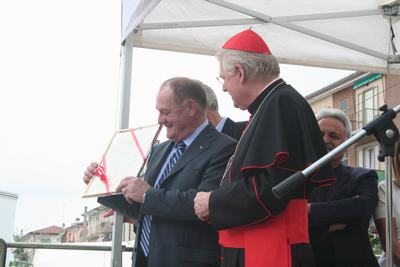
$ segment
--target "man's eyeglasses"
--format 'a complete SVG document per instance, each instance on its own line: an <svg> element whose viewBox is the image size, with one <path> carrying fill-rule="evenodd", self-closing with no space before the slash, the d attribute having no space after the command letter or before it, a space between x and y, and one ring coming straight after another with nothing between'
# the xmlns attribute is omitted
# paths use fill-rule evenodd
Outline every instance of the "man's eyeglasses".
<svg viewBox="0 0 400 267"><path fill-rule="evenodd" d="M223 73L224 78L220 76L217 76L216 78L218 82L222 85L224 85L225 77L226 79L227 75L233 75L237 73L238 72L239 72L237 67L234 68L234 69L230 71L226 71L224 75Z"/></svg>
<svg viewBox="0 0 400 267"><path fill-rule="evenodd" d="M224 85L224 79L220 77L216 77L217 81L222 85Z"/></svg>

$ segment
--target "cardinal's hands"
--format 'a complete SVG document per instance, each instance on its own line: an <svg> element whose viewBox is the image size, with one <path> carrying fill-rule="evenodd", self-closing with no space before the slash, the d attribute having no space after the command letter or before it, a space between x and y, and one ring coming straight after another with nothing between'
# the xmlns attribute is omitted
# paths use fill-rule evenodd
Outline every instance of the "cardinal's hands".
<svg viewBox="0 0 400 267"><path fill-rule="evenodd" d="M209 201L211 193L212 192L198 192L196 195L195 199L194 197L194 207L195 213L200 220L204 221L208 221L209 215Z"/></svg>

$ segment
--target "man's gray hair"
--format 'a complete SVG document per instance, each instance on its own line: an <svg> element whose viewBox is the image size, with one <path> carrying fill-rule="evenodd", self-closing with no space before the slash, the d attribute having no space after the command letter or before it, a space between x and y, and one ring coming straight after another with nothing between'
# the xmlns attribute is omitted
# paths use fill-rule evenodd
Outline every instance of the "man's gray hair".
<svg viewBox="0 0 400 267"><path fill-rule="evenodd" d="M218 111L218 101L215 93L211 87L201 82L201 84L206 94L207 103L207 107L211 109L211 110Z"/></svg>
<svg viewBox="0 0 400 267"><path fill-rule="evenodd" d="M207 106L207 99L206 94L200 81L191 79L186 77L174 77L164 81L160 87L160 90L168 86L172 89L173 93L174 93L175 103L181 105L185 100L189 99L193 99L197 103L198 103L201 108L205 110Z"/></svg>
<svg viewBox="0 0 400 267"><path fill-rule="evenodd" d="M346 134L347 138L349 138L351 134L352 128L351 123L347 115L342 111L338 109L330 108L324 108L322 109L316 113L316 117L317 121L319 121L326 118L333 118L339 120L344 125L346 130Z"/></svg>
<svg viewBox="0 0 400 267"><path fill-rule="evenodd" d="M226 72L232 72L236 64L240 64L244 68L246 77L248 77L257 79L259 77L276 77L280 75L280 70L279 63L273 55L268 55L257 53L226 49L221 48L215 55L223 67Z"/></svg>

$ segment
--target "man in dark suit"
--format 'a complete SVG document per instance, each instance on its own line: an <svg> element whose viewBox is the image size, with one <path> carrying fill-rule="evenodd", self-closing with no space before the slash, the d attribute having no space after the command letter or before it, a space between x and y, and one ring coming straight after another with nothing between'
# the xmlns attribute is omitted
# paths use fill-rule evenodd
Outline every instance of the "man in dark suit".
<svg viewBox="0 0 400 267"><path fill-rule="evenodd" d="M200 191L209 191L218 187L228 160L233 152L236 142L231 138L218 132L206 119L206 95L199 82L187 78L178 77L167 80L163 83L157 96L156 107L159 113L158 122L166 127L168 141L156 146L149 160L147 169L143 180L136 177L125 177L116 189L123 194L119 201L100 199L101 203L128 216L137 218L140 207L144 216L140 218L137 232L138 244L135 267L147 266L152 267L164 266L169 267L219 266L220 258L220 249L218 245L218 236L208 223L200 221L194 213L193 202L196 193ZM89 166L85 173L84 181L88 182L95 172L95 166Z"/></svg>
<svg viewBox="0 0 400 267"><path fill-rule="evenodd" d="M314 189L309 207L309 227L310 239L314 254L317 267L366 267L379 266L371 248L368 231L370 219L378 202L377 193L377 175L375 170L349 167L341 164L344 151L332 159L331 163L337 178L329 187ZM342 111L334 109L323 109L316 115L327 150L329 151L341 144L351 135L351 125L349 119Z"/></svg>
<svg viewBox="0 0 400 267"><path fill-rule="evenodd" d="M207 117L210 123L215 126L217 130L235 139L235 140L239 140L246 125L247 121L236 122L227 117L223 117L219 114L218 107L218 101L214 91L206 84L202 83L203 88L206 93L207 101Z"/></svg>

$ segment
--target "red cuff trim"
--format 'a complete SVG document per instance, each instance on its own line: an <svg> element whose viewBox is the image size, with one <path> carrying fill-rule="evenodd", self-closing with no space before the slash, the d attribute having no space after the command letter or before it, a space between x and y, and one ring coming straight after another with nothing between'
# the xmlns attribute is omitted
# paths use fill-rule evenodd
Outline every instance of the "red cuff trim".
<svg viewBox="0 0 400 267"><path fill-rule="evenodd" d="M318 183L322 185L323 183L327 183L336 181L336 178L334 177L332 178L330 178L322 180L315 180L311 179L311 182L316 183Z"/></svg>
<svg viewBox="0 0 400 267"><path fill-rule="evenodd" d="M326 183L330 183L336 181L336 177L329 178L321 180L319 179L313 179L313 177L317 176L318 172L319 174L320 169L318 169L310 176L310 180L312 183L316 183L320 185L317 186L324 186L321 184ZM281 166L277 167L277 168L288 171L295 173L301 171L303 171L301 170L297 170ZM309 164L306 164L303 170L305 169L311 165L313 164L311 163L307 163Z"/></svg>
<svg viewBox="0 0 400 267"><path fill-rule="evenodd" d="M325 184L321 184L318 186L323 187L328 187L332 185L331 183L327 183Z"/></svg>
<svg viewBox="0 0 400 267"><path fill-rule="evenodd" d="M257 200L259 203L268 214L267 215L268 217L272 215L271 214L267 208L261 200L259 195L255 180L255 178L253 175L252 180L253 190L255 193Z"/></svg>
<svg viewBox="0 0 400 267"><path fill-rule="evenodd" d="M250 169L264 169L274 167L274 166L283 162L289 157L289 154L286 152L277 152L274 161L271 163L266 165L256 166L249 166L243 167L239 170L242 172L245 172Z"/></svg>

